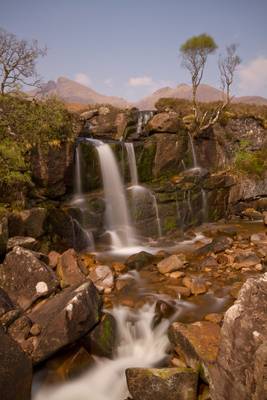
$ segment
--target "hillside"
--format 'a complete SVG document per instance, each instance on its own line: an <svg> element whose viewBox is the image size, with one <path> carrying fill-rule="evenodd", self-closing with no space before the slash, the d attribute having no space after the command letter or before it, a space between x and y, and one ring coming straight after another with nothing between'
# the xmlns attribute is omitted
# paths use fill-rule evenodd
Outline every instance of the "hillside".
<svg viewBox="0 0 267 400"><path fill-rule="evenodd" d="M33 97L46 97L52 95L56 95L64 101L68 103L93 104L110 104L114 106L123 108L128 105L127 101L121 98L114 96L109 96L103 95L86 86L85 86L65 77L59 77L56 82L54 81L50 81L42 86L41 90L29 92Z"/></svg>

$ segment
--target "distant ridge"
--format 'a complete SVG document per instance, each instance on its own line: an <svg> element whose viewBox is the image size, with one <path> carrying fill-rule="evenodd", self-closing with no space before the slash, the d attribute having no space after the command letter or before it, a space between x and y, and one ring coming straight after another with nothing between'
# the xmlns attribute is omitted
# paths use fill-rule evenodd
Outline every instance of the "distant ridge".
<svg viewBox="0 0 267 400"><path fill-rule="evenodd" d="M180 84L174 88L168 87L164 87L159 89L150 95L135 103L131 103L122 98L114 96L108 96L101 94L86 86L64 77L60 77L57 81L50 81L43 85L41 89L32 91L28 93L30 96L35 97L43 98L48 96L55 95L62 99L65 103L79 104L83 105L88 104L109 104L116 107L123 108L135 106L141 110L147 110L154 109L157 101L161 98L175 98L191 100L192 96L191 86L186 84ZM219 101L223 99L223 92L220 90L206 84L200 84L198 90L197 99L202 102L208 102ZM244 96L240 97L235 97L232 102L261 105L267 105L267 99L260 96Z"/></svg>
<svg viewBox="0 0 267 400"><path fill-rule="evenodd" d="M86 86L64 77L59 77L56 82L54 81L50 81L42 86L41 89L29 92L32 97L45 97L53 95L57 96L67 103L94 104L110 104L117 107L123 108L128 106L130 104L124 99L119 97L113 96L108 96L100 94L92 89Z"/></svg>

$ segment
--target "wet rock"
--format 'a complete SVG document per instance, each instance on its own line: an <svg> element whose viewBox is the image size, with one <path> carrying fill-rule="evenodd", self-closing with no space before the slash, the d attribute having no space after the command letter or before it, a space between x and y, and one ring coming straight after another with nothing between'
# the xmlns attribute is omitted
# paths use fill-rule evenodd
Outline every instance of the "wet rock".
<svg viewBox="0 0 267 400"><path fill-rule="evenodd" d="M169 338L171 342L175 347L175 350L180 357L186 362L186 365L197 371L200 370L202 378L209 382L210 378L210 371L216 360L219 346L220 334L220 328L218 325L208 321L203 321L190 324L185 324L176 322L171 325L169 329Z"/></svg>
<svg viewBox="0 0 267 400"><path fill-rule="evenodd" d="M172 279L178 279L184 276L185 276L185 272L181 271L174 271L176 272L172 272L167 275Z"/></svg>
<svg viewBox="0 0 267 400"><path fill-rule="evenodd" d="M17 319L13 323L8 329L8 333L16 342L20 343L27 339L29 336L32 324L31 320L26 316L25 315Z"/></svg>
<svg viewBox="0 0 267 400"><path fill-rule="evenodd" d="M5 255L7 248L7 243L9 234L8 227L8 220L6 216L0 216L0 262Z"/></svg>
<svg viewBox="0 0 267 400"><path fill-rule="evenodd" d="M38 238L44 234L45 230L45 222L47 213L46 209L38 207L39 208L33 208L28 210L24 210L19 212L14 212L9 215L8 222L9 226L10 236L27 236L35 238Z"/></svg>
<svg viewBox="0 0 267 400"><path fill-rule="evenodd" d="M92 354L102 357L112 358L113 357L117 340L116 337L116 321L114 317L110 314L105 314L100 322L94 329L90 334L86 335L83 339L83 343L86 349Z"/></svg>
<svg viewBox="0 0 267 400"><path fill-rule="evenodd" d="M250 239L252 243L258 245L258 246L262 246L267 245L267 237L266 233L262 232L260 233L258 233L251 235Z"/></svg>
<svg viewBox="0 0 267 400"><path fill-rule="evenodd" d="M18 317L19 317L21 313L19 309L14 309L7 312L1 317L0 318L0 327L2 327L6 333L8 327L15 321L16 321Z"/></svg>
<svg viewBox="0 0 267 400"><path fill-rule="evenodd" d="M102 291L111 290L114 286L114 278L113 273L110 267L108 266L103 265L99 265L90 271L89 276L92 281L97 288L98 290Z"/></svg>
<svg viewBox="0 0 267 400"><path fill-rule="evenodd" d="M95 363L92 357L83 346L74 346L72 349L66 350L61 354L56 355L55 358L48 360L45 364L45 368L47 371L47 375L44 383L53 384L53 383L57 384L61 382L63 383L71 379L77 378L80 375L87 369Z"/></svg>
<svg viewBox="0 0 267 400"><path fill-rule="evenodd" d="M9 251L13 249L13 248L17 246L25 248L31 250L35 250L37 246L38 243L36 239L31 237L17 236L16 236L8 239L7 246L7 251Z"/></svg>
<svg viewBox="0 0 267 400"><path fill-rule="evenodd" d="M58 285L58 281L53 271L45 263L38 259L35 253L21 247L15 247L6 257L2 266L0 266L0 283L2 287L6 292L14 303L18 304L24 310L30 307L37 299L47 296L55 291Z"/></svg>
<svg viewBox="0 0 267 400"><path fill-rule="evenodd" d="M118 274L122 274L120 273L126 272L127 268L125 264L119 262L116 262L112 263L112 269Z"/></svg>
<svg viewBox="0 0 267 400"><path fill-rule="evenodd" d="M186 260L185 262L185 257L182 255L173 255L164 259L157 264L157 267L160 273L164 274L176 271L185 268Z"/></svg>
<svg viewBox="0 0 267 400"><path fill-rule="evenodd" d="M242 212L242 215L246 217L251 220L262 220L263 216L261 213L253 208L248 208Z"/></svg>
<svg viewBox="0 0 267 400"><path fill-rule="evenodd" d="M31 350L31 358L35 364L46 359L60 349L74 342L83 336L87 334L89 330L93 328L99 320L100 302L100 298L97 291L92 282L86 282L79 286L68 288L33 309L29 316L32 322L40 326L41 332L35 339L33 347Z"/></svg>
<svg viewBox="0 0 267 400"><path fill-rule="evenodd" d="M183 285L189 289L193 295L197 295L202 294L207 292L208 288L208 287L204 279L200 277L190 277L186 276L188 277L183 278Z"/></svg>
<svg viewBox="0 0 267 400"><path fill-rule="evenodd" d="M223 319L223 315L215 313L210 313L212 314L208 314L205 316L205 320L208 321L215 323L220 324L220 323Z"/></svg>
<svg viewBox="0 0 267 400"><path fill-rule="evenodd" d="M94 255L90 253L84 253L80 255L79 254L78 262L79 260L79 265L81 269L83 272L88 274L91 268L95 267L96 263L96 260L95 255Z"/></svg>
<svg viewBox="0 0 267 400"><path fill-rule="evenodd" d="M152 263L153 263L154 257L153 255L147 252L143 251L140 252L135 254L128 257L125 263L126 267L131 270L131 269L140 270L144 267Z"/></svg>
<svg viewBox="0 0 267 400"><path fill-rule="evenodd" d="M207 256L209 257L206 257L202 260L200 261L199 266L200 269L211 268L218 268L218 263L215 257L211 256Z"/></svg>
<svg viewBox="0 0 267 400"><path fill-rule="evenodd" d="M69 249L63 253L59 259L57 266L56 273L59 278L61 287L63 288L67 286L78 284L84 282L86 278L79 268L77 255L74 249Z"/></svg>
<svg viewBox="0 0 267 400"><path fill-rule="evenodd" d="M266 374L267 356L267 330L266 315L267 311L266 307L267 301L267 273L260 277L248 279L243 286L240 292L238 299L232 307L225 313L223 326L221 332L221 339L216 366L213 371L212 376L212 399L217 400L246 400L250 399L257 400L262 400L266 398L267 390L267 378Z"/></svg>
<svg viewBox="0 0 267 400"><path fill-rule="evenodd" d="M233 243L233 239L229 237L225 236L221 236L214 238L212 242L196 250L195 253L196 256L200 256L205 255L209 253L214 253L216 254L225 251L226 249L230 249Z"/></svg>
<svg viewBox="0 0 267 400"><path fill-rule="evenodd" d="M126 372L127 383L129 391L134 400L197 400L197 394L198 374L192 370L187 368L164 368L160 369L152 368L128 368Z"/></svg>
<svg viewBox="0 0 267 400"><path fill-rule="evenodd" d="M15 309L15 306L5 291L0 287L0 317L1 317L8 312Z"/></svg>
<svg viewBox="0 0 267 400"><path fill-rule="evenodd" d="M173 315L176 309L175 306L175 304L170 304L172 303L161 300L158 300L156 304L155 312L157 316L157 320L160 321L161 321L162 318L166 318L164 319L170 318L171 315Z"/></svg>
<svg viewBox="0 0 267 400"><path fill-rule="evenodd" d="M253 252L249 250L241 252L240 252L235 256L234 261L234 262L238 264L242 267L253 267L260 263L260 258Z"/></svg>
<svg viewBox="0 0 267 400"><path fill-rule="evenodd" d="M0 329L0 387L1 399L6 400L31 400L31 395L32 371L32 366L30 360L15 341Z"/></svg>
<svg viewBox="0 0 267 400"><path fill-rule="evenodd" d="M48 262L49 266L53 269L56 269L58 263L60 258L60 253L59 253L55 251L51 251L48 255Z"/></svg>

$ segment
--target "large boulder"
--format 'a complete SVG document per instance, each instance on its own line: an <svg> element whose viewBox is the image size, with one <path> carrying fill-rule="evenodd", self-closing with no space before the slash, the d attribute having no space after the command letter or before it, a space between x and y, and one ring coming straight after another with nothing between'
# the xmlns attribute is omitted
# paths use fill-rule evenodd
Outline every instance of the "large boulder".
<svg viewBox="0 0 267 400"><path fill-rule="evenodd" d="M10 214L8 219L9 227L9 236L29 236L34 238L38 238L44 234L45 230L45 224L47 213L46 208L37 207L31 209L25 210L18 212L14 212Z"/></svg>
<svg viewBox="0 0 267 400"><path fill-rule="evenodd" d="M92 282L86 282L81 285L74 287L67 288L62 292L38 306L28 316L34 324L38 324L40 328L40 334L36 337L28 339L24 344L25 348L29 353L34 363L42 362L60 349L76 341L86 334L96 325L100 318L100 311L101 301L98 293Z"/></svg>
<svg viewBox="0 0 267 400"><path fill-rule="evenodd" d="M38 254L21 247L14 247L12 251L8 253L2 265L0 265L0 285L6 292L14 303L18 304L22 309L27 310L38 298L45 297L54 292L58 286L58 281L52 269L38 258Z"/></svg>
<svg viewBox="0 0 267 400"><path fill-rule="evenodd" d="M197 396L198 374L191 369L183 368L164 368L160 369L152 368L130 368L126 370L127 381L129 392L134 400L196 400Z"/></svg>
<svg viewBox="0 0 267 400"><path fill-rule="evenodd" d="M171 112L162 112L153 116L148 123L146 127L146 132L150 134L155 133L177 133L185 126L182 126L181 119L179 119L177 113Z"/></svg>
<svg viewBox="0 0 267 400"><path fill-rule="evenodd" d="M131 269L140 270L146 266L152 263L154 259L154 256L150 253L143 251L140 252L135 254L134 254L127 258L126 262L125 263L126 267L131 270Z"/></svg>
<svg viewBox="0 0 267 400"><path fill-rule="evenodd" d="M169 338L172 344L174 345L176 353L183 359L187 366L201 372L202 378L210 382L210 371L216 360L218 352L220 336L220 328L217 324L207 321L201 321L190 324L187 324L176 322L172 324L169 330Z"/></svg>
<svg viewBox="0 0 267 400"><path fill-rule="evenodd" d="M221 332L221 339L216 366L213 370L212 375L212 399L217 400L262 400L267 398L267 377L266 373L267 355L267 272L260 277L248 279L241 289L238 299L232 307L226 312Z"/></svg>
<svg viewBox="0 0 267 400"><path fill-rule="evenodd" d="M32 368L31 361L15 341L6 334L0 329L0 391L2 400L30 400L31 398Z"/></svg>
<svg viewBox="0 0 267 400"><path fill-rule="evenodd" d="M0 262L5 255L7 247L7 243L9 234L8 229L8 220L6 216L0 216Z"/></svg>

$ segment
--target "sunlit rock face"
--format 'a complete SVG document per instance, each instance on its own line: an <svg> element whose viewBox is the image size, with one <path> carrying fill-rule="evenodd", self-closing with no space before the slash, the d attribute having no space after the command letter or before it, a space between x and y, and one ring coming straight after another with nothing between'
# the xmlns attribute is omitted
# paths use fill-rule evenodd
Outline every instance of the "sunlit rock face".
<svg viewBox="0 0 267 400"><path fill-rule="evenodd" d="M212 397L216 400L241 400L250 399L261 400L266 397L267 383L266 371L267 353L267 349L266 345L267 339L266 307L267 301L267 273L258 278L248 280L244 285L235 304L226 312L222 329L217 364L212 373Z"/></svg>

